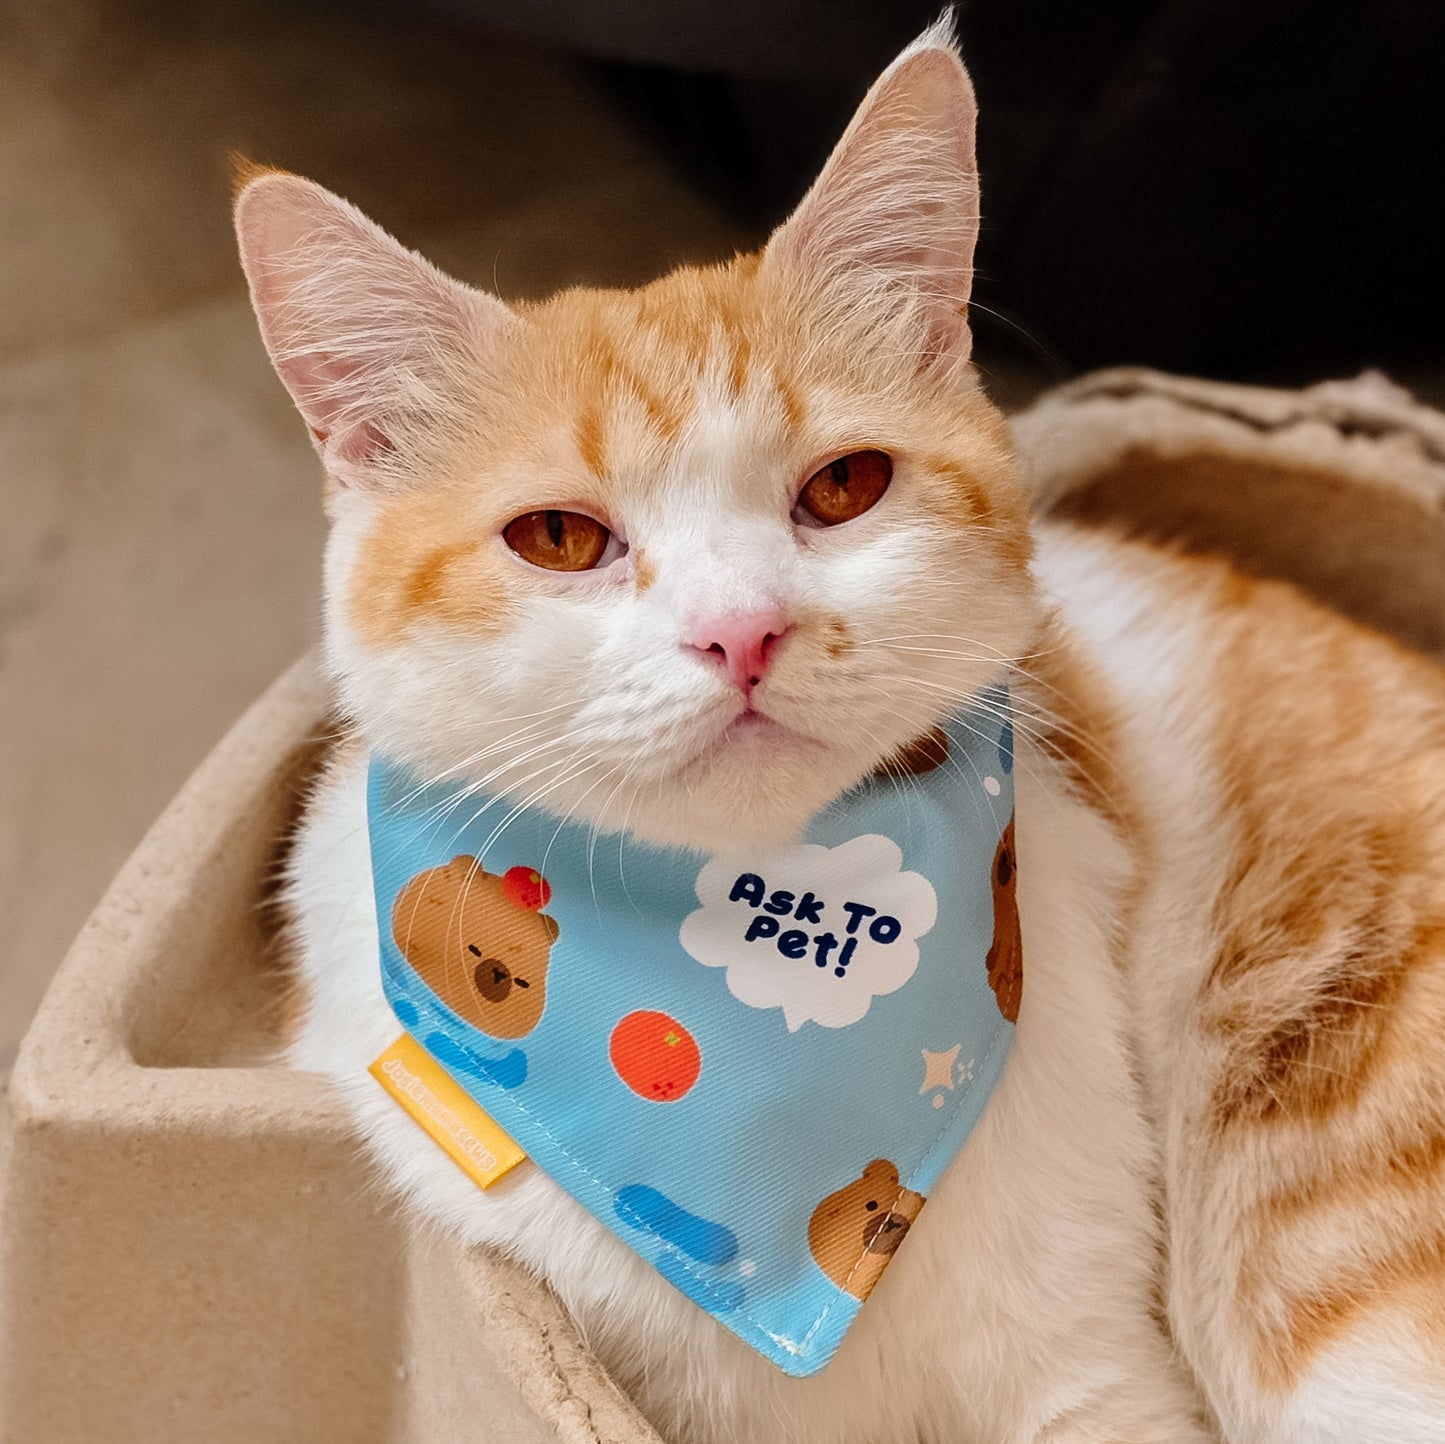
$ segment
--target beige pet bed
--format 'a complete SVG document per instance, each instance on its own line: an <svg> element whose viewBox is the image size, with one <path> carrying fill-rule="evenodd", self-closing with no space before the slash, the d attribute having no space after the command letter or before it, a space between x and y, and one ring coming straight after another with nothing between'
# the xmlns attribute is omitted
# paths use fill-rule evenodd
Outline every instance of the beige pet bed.
<svg viewBox="0 0 1445 1444"><path fill-rule="evenodd" d="M371 1185L337 1102L317 1078L262 1066L272 1002L263 893L278 841L325 735L324 699L307 662L285 675L242 719L177 797L117 878L65 961L22 1048L0 1108L0 1439L9 1444L280 1444L532 1444L641 1444L658 1438L596 1364L546 1287L501 1259L463 1253L444 1236L412 1237ZM1040 508L1088 519L1125 516L1135 528L1233 554L1252 570L1293 577L1316 594L1431 653L1445 653L1445 420L1376 377L1284 394L1118 370L1086 378L1049 395L1016 422L1022 456Z"/></svg>

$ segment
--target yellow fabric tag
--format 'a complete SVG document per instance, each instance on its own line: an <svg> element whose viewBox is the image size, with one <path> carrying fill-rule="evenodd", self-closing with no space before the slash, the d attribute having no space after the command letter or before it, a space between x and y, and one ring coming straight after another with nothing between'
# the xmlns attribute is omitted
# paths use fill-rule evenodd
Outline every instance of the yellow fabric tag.
<svg viewBox="0 0 1445 1444"><path fill-rule="evenodd" d="M403 1034L370 1065L369 1071L424 1131L484 1190L528 1157L523 1150L506 1134L409 1034Z"/></svg>

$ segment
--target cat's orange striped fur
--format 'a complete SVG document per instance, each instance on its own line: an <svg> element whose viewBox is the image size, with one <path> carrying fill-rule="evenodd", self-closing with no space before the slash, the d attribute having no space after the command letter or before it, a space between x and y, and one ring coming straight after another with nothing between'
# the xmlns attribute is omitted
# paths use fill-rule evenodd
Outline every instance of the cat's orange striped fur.
<svg viewBox="0 0 1445 1444"><path fill-rule="evenodd" d="M545 1270L605 1360L675 1441L794 1440L802 1444L1148 1444L1152 1441L1424 1441L1445 1439L1445 690L1437 668L1273 582L1068 522L1029 524L1004 425L969 370L966 313L977 213L972 92L947 36L936 29L907 51L875 87L811 194L761 255L677 273L633 293L575 291L517 310L448 281L317 186L276 172L250 176L237 204L242 249L267 344L310 427L329 477L328 658L342 702L365 740L410 763L643 837L707 848L791 837L812 812L1003 676L1013 682L1019 717L1018 900L1029 970L1013 1058L978 1131L944 1180L832 1366L820 1379L785 1380L704 1317L535 1172L483 1197L370 1087L364 1068L395 1027L378 988L359 753L338 759L301 828L289 888L307 1001L291 1058L336 1077L387 1172L420 1210ZM737 732L738 695L697 659L699 618L751 610L787 623L752 700L765 725ZM885 451L893 476L877 505L833 528L806 516L804 488L838 458ZM607 541L584 571L530 566L506 539L511 521L541 509Z"/></svg>
<svg viewBox="0 0 1445 1444"><path fill-rule="evenodd" d="M1169 1172L1171 1233L1185 1240L1211 1219L1228 1219L1232 1266L1221 1274L1189 1265L1194 1251L1184 1246L1174 1285L1181 1303L1215 1296L1210 1324L1185 1331L1221 1360L1245 1350L1249 1378L1261 1389L1280 1393L1301 1384L1326 1350L1357 1332L1379 1329L1399 1335L1403 1353L1445 1362L1445 902L1445 682L1436 666L1305 601L1287 586L1244 578L1223 563L1130 550L1121 564L1205 623L1196 662L1226 844L1211 905L1212 957L1179 1022L1179 1044L1199 1066L1193 1077L1159 1033L1153 1034L1157 1095L1177 1101L1180 1131ZM1136 950L1131 966L1141 971L1158 967Z"/></svg>

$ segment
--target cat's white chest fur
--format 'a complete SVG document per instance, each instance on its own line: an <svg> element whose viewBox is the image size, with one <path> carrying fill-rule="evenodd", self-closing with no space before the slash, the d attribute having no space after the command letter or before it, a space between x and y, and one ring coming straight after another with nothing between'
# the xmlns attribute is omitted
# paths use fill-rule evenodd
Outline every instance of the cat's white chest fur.
<svg viewBox="0 0 1445 1444"><path fill-rule="evenodd" d="M367 1066L399 1031L381 988L365 812L365 760L360 756L324 790L306 817L290 870L308 1009L289 1061L327 1074L346 1093L367 1146L415 1210L474 1241L501 1247L547 1276L605 1362L669 1439L680 1441L772 1440L906 1444L935 1437L958 1441L1096 1440L1127 1425L1130 1439L1202 1440L1192 1421L1192 1400L1150 1310L1158 1258L1148 1181L1156 1173L1124 1042L1126 1016L1109 936L1129 861L1104 824L1049 782L1048 764L1024 740L1017 770L1018 895L1027 961L1023 1008L1007 1070L974 1135L934 1191L923 1215L831 1365L815 1379L788 1379L699 1310L530 1164L483 1194L367 1074Z"/></svg>

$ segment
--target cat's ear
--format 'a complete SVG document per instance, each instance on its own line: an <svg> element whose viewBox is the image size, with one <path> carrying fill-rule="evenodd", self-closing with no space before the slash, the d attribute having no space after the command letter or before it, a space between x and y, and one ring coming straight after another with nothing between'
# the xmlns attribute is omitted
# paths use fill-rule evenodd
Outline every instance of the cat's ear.
<svg viewBox="0 0 1445 1444"><path fill-rule="evenodd" d="M352 206L315 183L282 171L255 173L239 190L234 213L241 258L264 341L274 366L306 422L328 473L344 485L372 485L404 476L408 455L458 420L463 377L518 319L503 303L451 279L386 234Z"/></svg>
<svg viewBox="0 0 1445 1444"><path fill-rule="evenodd" d="M973 88L954 45L950 18L945 17L902 52L871 88L807 196L767 244L766 258L860 294L881 292L919 306L929 349L966 360L970 346L967 316L979 219L979 190L975 153L976 103Z"/></svg>

